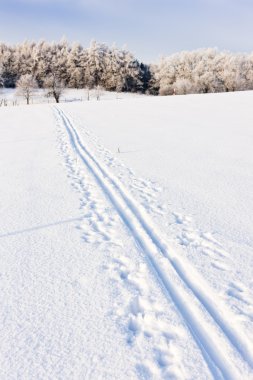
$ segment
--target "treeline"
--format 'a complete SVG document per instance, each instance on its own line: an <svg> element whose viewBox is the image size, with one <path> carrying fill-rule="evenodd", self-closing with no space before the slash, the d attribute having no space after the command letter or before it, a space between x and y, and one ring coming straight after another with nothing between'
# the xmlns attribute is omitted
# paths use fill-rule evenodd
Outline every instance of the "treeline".
<svg viewBox="0 0 253 380"><path fill-rule="evenodd" d="M52 76L69 88L92 88L100 86L109 91L119 91L146 92L149 86L150 72L148 65L139 62L129 51L115 47L110 47L93 41L88 48L84 48L79 44L69 45L65 40L58 43L48 43L43 41L39 43L33 43L27 42L14 46L8 46L5 44L0 44L0 73L2 84L6 87L15 87L19 78L27 74L32 75L37 82L39 87L43 88L48 77Z"/></svg>
<svg viewBox="0 0 253 380"><path fill-rule="evenodd" d="M234 54L227 52L220 52L215 49L204 49L194 51L177 53L161 60L160 64L155 67L154 72L156 87L160 95L199 93L226 92L233 91L249 90L253 89L253 54Z"/></svg>
<svg viewBox="0 0 253 380"><path fill-rule="evenodd" d="M138 61L127 49L119 49L115 46L111 47L93 41L87 49L79 44L69 44L65 41L54 43L49 43L42 41L38 43L28 42L13 46L9 46L3 43L0 44L0 86L15 88L21 76L30 75L35 80L39 87L43 88L47 86L48 78L52 78L63 86L71 88L86 88L91 89L99 86L109 91L122 91L146 93L164 95L196 93L222 92L253 89L253 54L234 54L227 52L220 52L215 49L205 49L188 52L181 52L162 59L158 65L148 65Z"/></svg>

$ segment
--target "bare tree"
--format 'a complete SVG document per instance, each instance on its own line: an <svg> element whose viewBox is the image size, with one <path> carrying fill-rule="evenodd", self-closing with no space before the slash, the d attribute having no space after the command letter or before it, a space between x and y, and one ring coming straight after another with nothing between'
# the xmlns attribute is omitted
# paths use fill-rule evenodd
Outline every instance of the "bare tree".
<svg viewBox="0 0 253 380"><path fill-rule="evenodd" d="M29 105L31 98L34 94L37 87L37 82L31 74L24 74L26 75L22 75L16 84L17 91L17 95L23 96L26 100L28 106Z"/></svg>
<svg viewBox="0 0 253 380"><path fill-rule="evenodd" d="M87 99L89 102L90 98L90 93L91 91L94 87L94 80L93 82L92 78L90 78L87 83L86 89L87 93Z"/></svg>
<svg viewBox="0 0 253 380"><path fill-rule="evenodd" d="M61 80L56 76L52 74L45 79L44 84L44 88L48 89L47 90L47 96L51 96L55 98L56 103L59 103L61 97L65 89L65 85L63 81Z"/></svg>
<svg viewBox="0 0 253 380"><path fill-rule="evenodd" d="M96 100L97 98L98 102L103 94L103 88L99 85L97 85L95 89L96 91Z"/></svg>

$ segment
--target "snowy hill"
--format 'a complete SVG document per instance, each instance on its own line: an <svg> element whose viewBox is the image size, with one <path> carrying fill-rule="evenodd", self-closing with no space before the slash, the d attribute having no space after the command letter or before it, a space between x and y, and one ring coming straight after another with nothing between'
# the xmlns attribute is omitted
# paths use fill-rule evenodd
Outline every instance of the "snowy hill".
<svg viewBox="0 0 253 380"><path fill-rule="evenodd" d="M162 97L131 96L119 99L105 97L105 101L75 102L0 108L0 164L1 192L0 251L2 260L0 268L1 342L0 357L1 379L17 379L249 379L253 378L253 237L252 216L253 212L252 139L253 135L252 92Z"/></svg>

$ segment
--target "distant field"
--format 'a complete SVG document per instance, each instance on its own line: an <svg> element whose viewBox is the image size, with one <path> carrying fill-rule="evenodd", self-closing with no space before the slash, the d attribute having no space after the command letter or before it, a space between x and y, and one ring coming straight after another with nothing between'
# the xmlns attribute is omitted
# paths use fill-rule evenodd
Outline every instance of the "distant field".
<svg viewBox="0 0 253 380"><path fill-rule="evenodd" d="M17 95L16 89L0 89L0 105L5 100L7 106L20 105L26 104L25 99L21 96ZM87 90L83 89L66 89L63 93L61 97L60 102L74 102L87 101L88 99L88 95ZM31 98L31 104L55 103L55 100L51 97L47 97L45 90L40 89L35 91L33 96ZM139 94L123 93L110 92L102 91L101 94L100 99L103 100L123 99L131 97L137 97L144 96ZM89 96L90 101L96 100L96 91L91 89Z"/></svg>

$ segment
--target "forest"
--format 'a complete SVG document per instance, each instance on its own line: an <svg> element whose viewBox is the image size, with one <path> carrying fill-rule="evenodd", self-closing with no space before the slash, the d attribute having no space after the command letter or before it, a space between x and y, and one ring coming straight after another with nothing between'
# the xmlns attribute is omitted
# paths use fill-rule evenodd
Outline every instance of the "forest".
<svg viewBox="0 0 253 380"><path fill-rule="evenodd" d="M165 95L197 93L223 92L249 90L253 89L253 54L234 54L230 52L224 52L211 48L192 51L184 51L161 58L158 64L148 64L141 62L130 52L126 49L120 49L115 46L110 47L92 40L89 47L85 48L79 43L70 44L65 40L49 43L45 41L35 42L26 42L12 46L0 42L0 87L15 88L22 77L28 75L33 78L32 83L40 88L48 88L48 83L52 82L52 78L63 87L82 89L92 89L98 86L108 91L145 93L155 95Z"/></svg>

